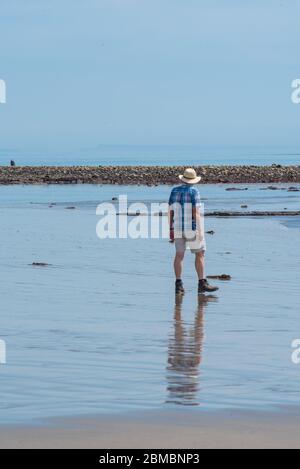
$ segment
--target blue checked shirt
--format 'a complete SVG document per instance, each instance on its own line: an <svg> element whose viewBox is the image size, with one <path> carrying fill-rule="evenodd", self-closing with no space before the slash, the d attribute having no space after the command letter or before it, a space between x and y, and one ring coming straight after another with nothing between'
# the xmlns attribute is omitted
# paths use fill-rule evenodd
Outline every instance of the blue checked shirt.
<svg viewBox="0 0 300 469"><path fill-rule="evenodd" d="M200 192L195 186L191 185L184 184L173 189L170 195L169 201L169 205L170 209L174 211L174 231L180 231L191 230L196 231L196 220L192 216L192 208L195 207L199 209L201 205Z"/></svg>

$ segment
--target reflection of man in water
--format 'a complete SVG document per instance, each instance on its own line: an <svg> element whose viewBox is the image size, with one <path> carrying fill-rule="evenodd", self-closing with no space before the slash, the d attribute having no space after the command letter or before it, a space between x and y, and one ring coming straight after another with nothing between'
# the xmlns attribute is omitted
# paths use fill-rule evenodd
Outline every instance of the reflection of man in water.
<svg viewBox="0 0 300 469"><path fill-rule="evenodd" d="M174 334L172 333L169 343L168 356L167 379L168 383L167 388L168 393L167 402L182 405L199 405L198 393L199 387L199 366L201 362L204 334L204 317L205 307L209 301L216 301L216 298L212 296L199 295L197 311L195 316L194 323L188 327L183 321L181 316L183 296L177 296L176 300L174 318Z"/></svg>

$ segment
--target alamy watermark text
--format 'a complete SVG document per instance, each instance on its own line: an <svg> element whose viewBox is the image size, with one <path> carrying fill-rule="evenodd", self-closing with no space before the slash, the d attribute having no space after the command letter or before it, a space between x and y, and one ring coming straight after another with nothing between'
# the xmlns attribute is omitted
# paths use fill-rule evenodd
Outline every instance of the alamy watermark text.
<svg viewBox="0 0 300 469"><path fill-rule="evenodd" d="M2 79L0 79L0 104L5 104L6 102L6 82Z"/></svg>
<svg viewBox="0 0 300 469"><path fill-rule="evenodd" d="M298 365L300 364L300 339L296 339L292 342L291 346L294 351L292 352L291 359L293 364Z"/></svg>
<svg viewBox="0 0 300 469"><path fill-rule="evenodd" d="M2 364L6 364L6 344L4 340L0 339L0 365Z"/></svg>
<svg viewBox="0 0 300 469"><path fill-rule="evenodd" d="M300 79L295 79L294 81L293 79L292 86L291 84L293 90L291 95L291 99L294 105L295 104L300 104Z"/></svg>

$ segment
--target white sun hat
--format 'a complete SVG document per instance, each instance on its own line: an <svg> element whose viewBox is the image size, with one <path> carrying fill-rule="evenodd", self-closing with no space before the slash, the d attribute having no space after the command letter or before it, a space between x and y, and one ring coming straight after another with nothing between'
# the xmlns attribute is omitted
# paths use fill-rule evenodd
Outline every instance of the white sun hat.
<svg viewBox="0 0 300 469"><path fill-rule="evenodd" d="M197 176L197 175L196 171L192 168L186 168L183 175L179 175L179 179L184 182L188 184L196 184L201 181L201 176Z"/></svg>

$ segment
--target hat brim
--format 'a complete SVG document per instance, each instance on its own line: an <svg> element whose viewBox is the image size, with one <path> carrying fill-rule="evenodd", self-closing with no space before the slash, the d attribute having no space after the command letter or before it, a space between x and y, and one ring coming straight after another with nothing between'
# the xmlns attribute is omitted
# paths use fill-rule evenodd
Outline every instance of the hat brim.
<svg viewBox="0 0 300 469"><path fill-rule="evenodd" d="M184 182L188 184L196 184L200 182L201 180L201 176L199 176L193 179L188 179L183 176L184 175L179 175L179 179Z"/></svg>

